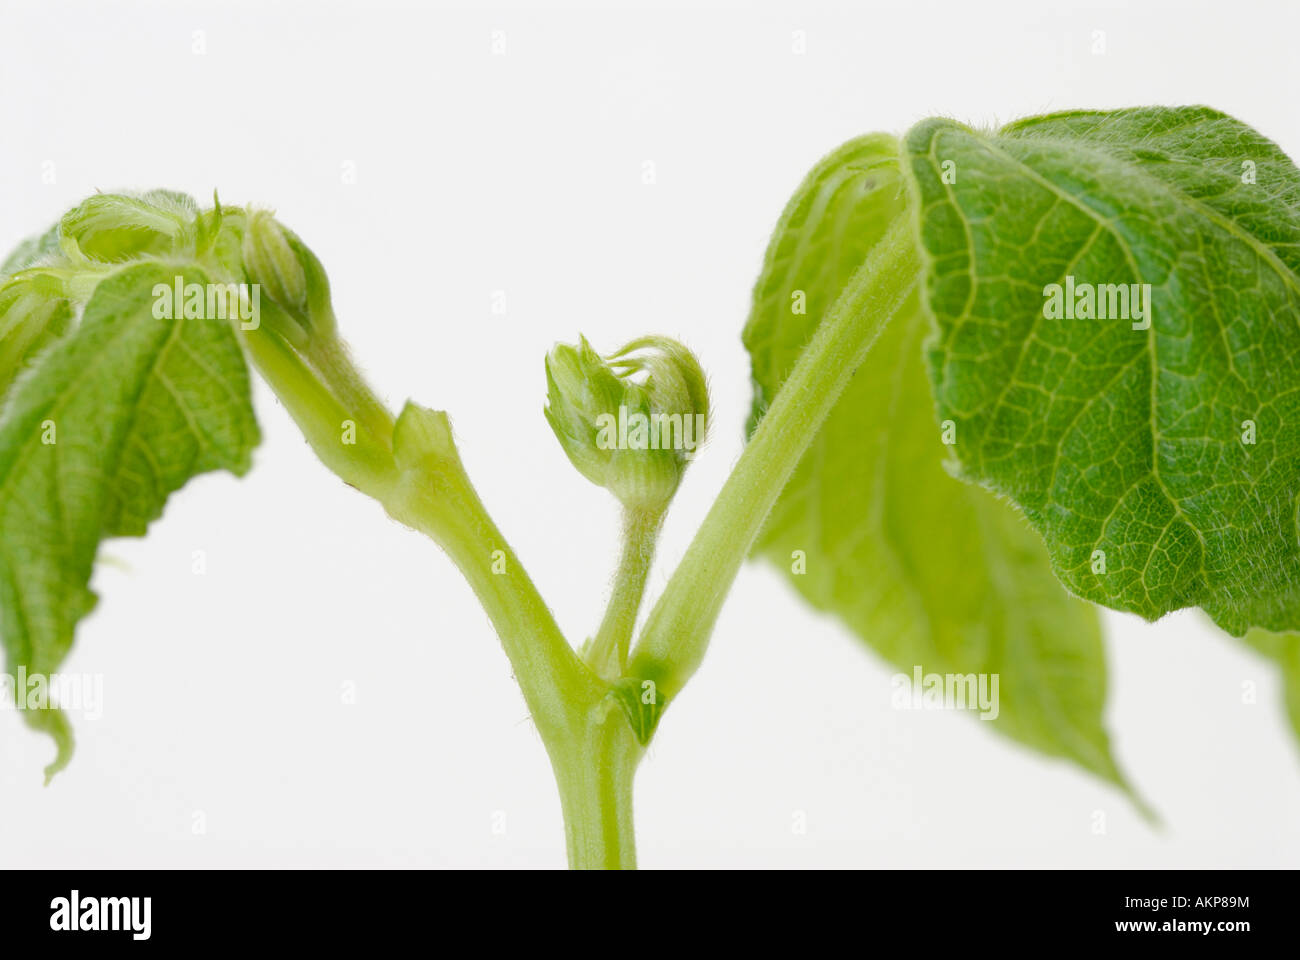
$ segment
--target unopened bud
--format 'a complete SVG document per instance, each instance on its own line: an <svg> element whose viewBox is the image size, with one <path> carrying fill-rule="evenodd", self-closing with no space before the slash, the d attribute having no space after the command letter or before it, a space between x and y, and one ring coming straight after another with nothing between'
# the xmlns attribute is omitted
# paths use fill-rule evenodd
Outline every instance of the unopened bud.
<svg viewBox="0 0 1300 960"><path fill-rule="evenodd" d="M709 400L704 375L696 359L682 344L664 337L649 337L632 342L608 358L601 358L583 338L578 346L556 345L547 358L548 396L547 419L571 462L587 479L607 489L628 508L662 510L673 497L686 468L705 436Z"/></svg>
<svg viewBox="0 0 1300 960"><path fill-rule="evenodd" d="M245 271L250 282L258 284L265 295L308 333L333 336L336 325L331 303L328 280L319 260L297 236L278 222L268 211L254 210L248 213L242 248Z"/></svg>

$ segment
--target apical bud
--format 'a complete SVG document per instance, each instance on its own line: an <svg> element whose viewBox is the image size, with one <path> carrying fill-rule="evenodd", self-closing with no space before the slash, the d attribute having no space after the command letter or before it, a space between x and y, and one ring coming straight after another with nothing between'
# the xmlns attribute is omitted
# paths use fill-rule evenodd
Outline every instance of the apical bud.
<svg viewBox="0 0 1300 960"><path fill-rule="evenodd" d="M662 511L675 493L686 467L704 438L708 412L708 395L703 371L689 349L666 337L647 337L633 342L605 359L599 356L583 338L577 346L557 345L547 357L548 396L547 419L571 462L587 479L611 491L627 508Z"/></svg>

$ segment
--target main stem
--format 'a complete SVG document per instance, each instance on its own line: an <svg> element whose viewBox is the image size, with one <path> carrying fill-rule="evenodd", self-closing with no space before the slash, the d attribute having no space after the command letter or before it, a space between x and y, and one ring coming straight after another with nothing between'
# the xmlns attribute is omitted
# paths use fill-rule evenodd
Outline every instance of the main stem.
<svg viewBox="0 0 1300 960"><path fill-rule="evenodd" d="M636 868L635 837L632 805L634 776L642 751L625 719L616 707L607 701L592 712L581 736L551 752L552 765L559 791L565 827L568 862L573 869L632 869Z"/></svg>

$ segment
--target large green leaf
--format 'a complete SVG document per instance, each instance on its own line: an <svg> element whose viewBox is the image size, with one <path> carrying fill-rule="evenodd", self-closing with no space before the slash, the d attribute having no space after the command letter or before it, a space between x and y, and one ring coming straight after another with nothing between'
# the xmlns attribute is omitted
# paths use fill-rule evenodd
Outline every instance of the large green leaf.
<svg viewBox="0 0 1300 960"><path fill-rule="evenodd" d="M942 467L945 453L921 354L929 328L917 292L882 334L810 448L773 511L757 549L787 574L791 582L815 607L832 612L877 652L908 675L919 665L925 674L999 674L999 712L990 727L1046 754L1067 759L1113 783L1124 785L1101 721L1107 680L1097 614L1091 606L1068 596L1053 575L1039 538L1015 511L978 488L953 480ZM752 426L786 377L808 339L894 216L908 215L896 140L873 135L848 143L819 164L791 200L771 242L744 337L753 362L755 401Z"/></svg>
<svg viewBox="0 0 1300 960"><path fill-rule="evenodd" d="M206 283L201 271L148 262L123 268L97 285L76 331L53 345L30 374L19 382L0 422L0 633L11 674L21 667L30 675L55 673L71 648L76 625L96 601L88 585L99 542L106 537L141 534L161 512L168 496L196 474L222 468L243 474L258 439L244 358L228 321L154 317L154 285L172 285L178 274L187 282ZM72 743L67 721L57 710L23 711L29 724L54 734L60 751L47 776L67 763Z"/></svg>
<svg viewBox="0 0 1300 960"><path fill-rule="evenodd" d="M905 149L919 205L920 232L928 267L926 295L940 333L930 350L930 371L941 418L956 421L955 455L965 476L1014 500L1044 537L1057 575L1079 596L1149 618L1197 604L1237 637L1254 625L1278 631L1300 628L1300 206L1300 173L1276 145L1245 125L1211 109L1195 107L1061 113L1014 123L990 134L946 120L924 121L907 134ZM1080 298L1109 284L1150 284L1150 322L1123 313L1117 287L1106 292L1108 319L1054 319L1045 294L1070 279Z"/></svg>

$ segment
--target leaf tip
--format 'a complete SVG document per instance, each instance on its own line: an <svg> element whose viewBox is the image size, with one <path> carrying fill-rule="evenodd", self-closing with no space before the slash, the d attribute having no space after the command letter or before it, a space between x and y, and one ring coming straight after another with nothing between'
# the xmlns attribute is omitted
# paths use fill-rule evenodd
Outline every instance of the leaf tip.
<svg viewBox="0 0 1300 960"><path fill-rule="evenodd" d="M75 740L70 723L62 710L51 709L41 712L39 721L31 724L36 728L50 735L56 743L56 755L53 761L44 768L44 786L49 787L55 776L69 765L75 751Z"/></svg>
<svg viewBox="0 0 1300 960"><path fill-rule="evenodd" d="M1163 832L1166 826L1160 814L1130 782L1116 766L1112 772L1111 780L1121 791L1145 825L1154 831Z"/></svg>

